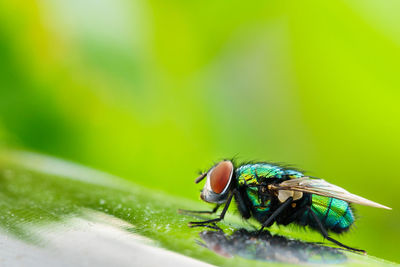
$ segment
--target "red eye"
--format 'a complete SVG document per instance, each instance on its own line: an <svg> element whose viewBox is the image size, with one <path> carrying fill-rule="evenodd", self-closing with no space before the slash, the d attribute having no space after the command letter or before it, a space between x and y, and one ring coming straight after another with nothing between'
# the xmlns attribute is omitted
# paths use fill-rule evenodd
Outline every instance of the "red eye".
<svg viewBox="0 0 400 267"><path fill-rule="evenodd" d="M233 168L233 164L229 161L222 161L213 169L210 175L210 182L211 188L215 193L220 194L224 190L228 183L230 179Z"/></svg>

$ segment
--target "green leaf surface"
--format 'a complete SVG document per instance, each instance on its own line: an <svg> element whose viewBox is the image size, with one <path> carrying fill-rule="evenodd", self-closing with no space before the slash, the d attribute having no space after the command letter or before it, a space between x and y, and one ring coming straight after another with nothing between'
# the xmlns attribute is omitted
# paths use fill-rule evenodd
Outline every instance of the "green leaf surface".
<svg viewBox="0 0 400 267"><path fill-rule="evenodd" d="M187 227L188 222L197 218L177 213L177 209L205 209L203 204L138 186L123 179L65 161L27 152L15 151L4 151L0 156L0 243L3 244L0 254L1 261L9 266L29 265L33 266L70 265L89 265L106 266L112 264L119 266L161 264L165 266L184 265L202 266L206 263L223 266L243 266L247 264L254 266L264 266L269 258L261 259L255 255L261 244L257 239L249 238L241 245L240 249L228 250L221 249L216 231L203 232L205 229ZM392 263L372 257L339 250L333 250L332 263L342 264L346 266L382 265L392 265ZM249 231L253 230L252 222L246 223L237 216L231 213L221 225L227 236L234 235L235 229L244 228ZM300 238L307 241L320 241L316 235L287 228L273 228L271 233ZM293 258L291 252L283 247L273 259L288 263L297 263L297 257ZM205 234L210 233L218 240L206 243ZM335 262L336 253L341 256ZM283 263L275 263L281 267ZM171 177L171 187L174 184ZM298 242L290 239L288 242Z"/></svg>

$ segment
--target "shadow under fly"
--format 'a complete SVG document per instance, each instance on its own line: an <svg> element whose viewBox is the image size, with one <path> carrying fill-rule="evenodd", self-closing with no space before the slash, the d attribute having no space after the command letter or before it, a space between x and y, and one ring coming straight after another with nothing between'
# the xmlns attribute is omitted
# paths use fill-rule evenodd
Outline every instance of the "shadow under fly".
<svg viewBox="0 0 400 267"><path fill-rule="evenodd" d="M249 231L245 229L241 229L237 230L231 234L226 234L221 230L208 230L200 232L200 237L203 241L198 241L199 244L225 257L239 256L247 259L265 261L299 264L311 263L314 264L334 264L346 262L347 258L341 249L324 246L316 243L310 243L292 239L278 235L272 235L268 231L264 231L261 235L256 231Z"/></svg>

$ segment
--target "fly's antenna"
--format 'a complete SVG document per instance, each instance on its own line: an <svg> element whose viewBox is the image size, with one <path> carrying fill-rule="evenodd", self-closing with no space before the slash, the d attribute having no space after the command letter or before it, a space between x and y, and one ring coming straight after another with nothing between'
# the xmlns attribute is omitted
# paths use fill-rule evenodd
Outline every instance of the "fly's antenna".
<svg viewBox="0 0 400 267"><path fill-rule="evenodd" d="M202 173L200 176L195 179L195 182L196 184L203 180L207 175L207 171L206 173Z"/></svg>

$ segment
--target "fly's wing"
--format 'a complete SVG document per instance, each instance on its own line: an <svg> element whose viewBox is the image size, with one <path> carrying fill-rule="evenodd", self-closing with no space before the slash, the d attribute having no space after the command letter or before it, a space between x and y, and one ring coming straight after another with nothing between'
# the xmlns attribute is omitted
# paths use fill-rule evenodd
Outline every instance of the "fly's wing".
<svg viewBox="0 0 400 267"><path fill-rule="evenodd" d="M277 185L273 185L271 189L278 190L289 190L302 192L314 194L343 200L350 203L354 203L362 205L369 206L391 210L391 208L385 206L377 203L356 195L352 194L346 190L338 186L329 183L322 179L312 179L308 177L300 177L302 178L291 179L283 182Z"/></svg>

